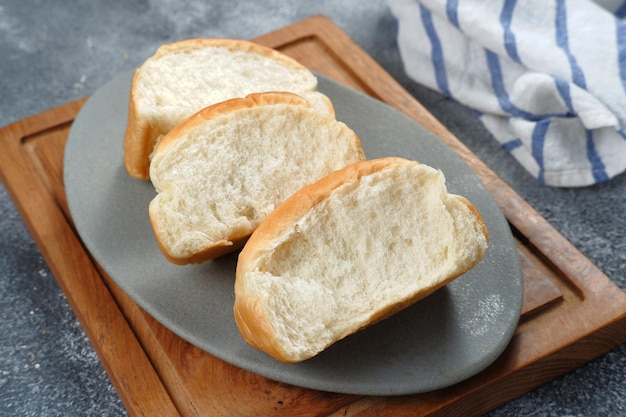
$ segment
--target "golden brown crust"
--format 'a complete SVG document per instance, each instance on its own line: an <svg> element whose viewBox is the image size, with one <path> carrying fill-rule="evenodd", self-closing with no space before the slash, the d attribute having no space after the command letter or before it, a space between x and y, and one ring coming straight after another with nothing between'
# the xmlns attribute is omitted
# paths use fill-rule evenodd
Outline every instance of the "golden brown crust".
<svg viewBox="0 0 626 417"><path fill-rule="evenodd" d="M263 93L254 93L242 98L234 98L203 108L180 123L176 126L160 140L154 151L153 158L164 152L174 144L187 133L196 127L216 118L242 110L259 106L278 104L303 106L307 107L311 107L309 103L304 99L296 94L285 92L265 92Z"/></svg>
<svg viewBox="0 0 626 417"><path fill-rule="evenodd" d="M211 47L224 48L234 51L236 50L246 52L261 54L293 68L302 70L306 69L302 64L290 57L274 49L246 40L226 38L191 38L162 45L157 50L151 59L158 59L167 55Z"/></svg>
<svg viewBox="0 0 626 417"><path fill-rule="evenodd" d="M236 272L234 312L236 323L247 343L265 352L279 361L290 363L299 362L285 354L275 337L275 333L264 312L257 297L246 294L244 289L245 273L258 268L258 261L264 257L265 253L273 250L272 242L284 235L292 225L318 204L330 196L335 189L349 182L356 181L360 178L391 167L416 163L405 159L394 157L387 157L355 163L332 173L313 184L306 186L277 207L250 237L239 256ZM435 285L412 294L394 304L376 312L360 327L338 337L333 343L357 331L370 326L412 305L448 284L478 263L478 258L473 264ZM449 194L453 198L458 198L474 213L487 239L488 239L487 229L478 211L465 197Z"/></svg>
<svg viewBox="0 0 626 417"><path fill-rule="evenodd" d="M248 239L249 235L236 238L232 237L230 241L225 240L216 243L200 252L196 253L189 257L177 257L170 253L169 249L163 244L163 240L157 236L157 243L166 259L170 262L177 265L200 264L235 251L242 248ZM154 224L151 219L151 223Z"/></svg>
<svg viewBox="0 0 626 417"><path fill-rule="evenodd" d="M138 116L136 107L135 92L134 86L140 75L138 69L134 74L129 100L129 105L127 123L124 138L124 164L129 175L138 179L147 180L149 175L149 157L155 143L151 127L144 118Z"/></svg>
<svg viewBox="0 0 626 417"><path fill-rule="evenodd" d="M273 335L274 333L268 320L265 319L265 312L258 299L250 297L237 301L234 310L234 318L245 341L252 346L260 350L269 354L276 359L285 363L296 363L284 355L279 345ZM257 320L250 320L251 317L257 317ZM264 338L260 335L268 335Z"/></svg>

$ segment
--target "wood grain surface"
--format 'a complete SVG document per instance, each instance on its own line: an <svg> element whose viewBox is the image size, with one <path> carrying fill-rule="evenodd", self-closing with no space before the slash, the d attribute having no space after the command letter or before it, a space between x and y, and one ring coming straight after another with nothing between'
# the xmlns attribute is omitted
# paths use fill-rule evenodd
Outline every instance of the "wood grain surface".
<svg viewBox="0 0 626 417"><path fill-rule="evenodd" d="M494 364L476 376L449 388L421 395L394 397L365 397L316 391L283 384L234 367L180 339L137 306L93 261L73 229L63 187L63 150L72 121L84 102L80 100L17 122L1 129L0 176L88 336L131 416L403 416L480 415L607 352L626 341L626 295L456 138L344 33L325 17L317 16L260 37L256 41L284 52L311 69L390 104L433 132L461 156L480 178L500 206L513 231L523 266L525 295L520 323L508 348Z"/></svg>

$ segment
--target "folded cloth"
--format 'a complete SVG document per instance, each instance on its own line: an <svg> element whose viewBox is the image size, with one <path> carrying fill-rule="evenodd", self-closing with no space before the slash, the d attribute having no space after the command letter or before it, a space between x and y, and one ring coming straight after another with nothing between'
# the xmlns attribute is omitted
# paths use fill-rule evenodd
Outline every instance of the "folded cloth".
<svg viewBox="0 0 626 417"><path fill-rule="evenodd" d="M626 169L626 24L620 19L626 12L623 2L604 0L602 5L589 0L387 0L391 10L398 20L398 45L407 74L416 81L476 110L479 118L499 143L507 149L539 182L552 186L568 187L585 186L606 181Z"/></svg>

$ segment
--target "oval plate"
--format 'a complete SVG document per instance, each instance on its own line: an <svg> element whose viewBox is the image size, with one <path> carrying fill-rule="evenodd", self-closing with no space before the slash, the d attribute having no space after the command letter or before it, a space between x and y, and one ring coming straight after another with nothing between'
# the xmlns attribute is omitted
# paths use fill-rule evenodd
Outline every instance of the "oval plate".
<svg viewBox="0 0 626 417"><path fill-rule="evenodd" d="M318 390L361 395L400 395L426 392L455 384L483 370L497 358L511 339L519 318L523 293L522 273L518 254L508 224L492 197L465 163L442 142L420 125L387 105L321 76L319 89L333 100L338 118L357 131L368 159L393 155L422 162L442 170L446 176L449 191L466 196L479 210L489 230L491 242L488 254L475 268L424 300L384 321L339 342L312 359L296 365L283 364L252 348L244 342L235 324L232 310L234 301L233 285L237 254L229 255L205 264L180 267L167 262L156 244L147 212L148 203L156 195L151 183L130 178L123 167L123 143L132 73L124 73L94 93L78 114L72 126L65 151L64 178L68 203L77 231L91 254L117 284L140 306L167 328L185 340L233 365L281 382Z"/></svg>

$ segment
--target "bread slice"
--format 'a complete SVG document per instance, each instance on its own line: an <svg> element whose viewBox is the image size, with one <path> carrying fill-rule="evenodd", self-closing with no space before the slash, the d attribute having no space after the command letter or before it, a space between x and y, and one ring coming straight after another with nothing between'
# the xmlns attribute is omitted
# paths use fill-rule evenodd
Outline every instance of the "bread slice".
<svg viewBox="0 0 626 417"><path fill-rule="evenodd" d="M150 167L150 176L158 194L149 204L149 214L156 238L165 256L175 264L200 263L242 247L249 236L274 208L300 188L334 171L365 158L358 136L347 126L329 115L320 113L301 97L290 93L259 93L240 99L232 99L204 109L178 125L159 142Z"/></svg>
<svg viewBox="0 0 626 417"><path fill-rule="evenodd" d="M311 358L335 342L407 307L445 285L477 264L488 248L488 232L478 212L466 198L447 193L443 173L426 165L399 158L389 157L357 163L338 171L299 191L281 205L258 227L240 253L236 273L234 315L244 340L282 362L293 363Z"/></svg>
<svg viewBox="0 0 626 417"><path fill-rule="evenodd" d="M129 103L128 121L124 141L124 162L128 173L135 178L148 179L150 158L157 141L178 123L205 107L232 98L242 98L252 93L276 91L286 91L301 95L322 113L335 114L331 102L325 95L316 91L317 79L310 71L293 59L275 50L248 41L229 39L189 39L162 46L136 70L132 82Z"/></svg>

